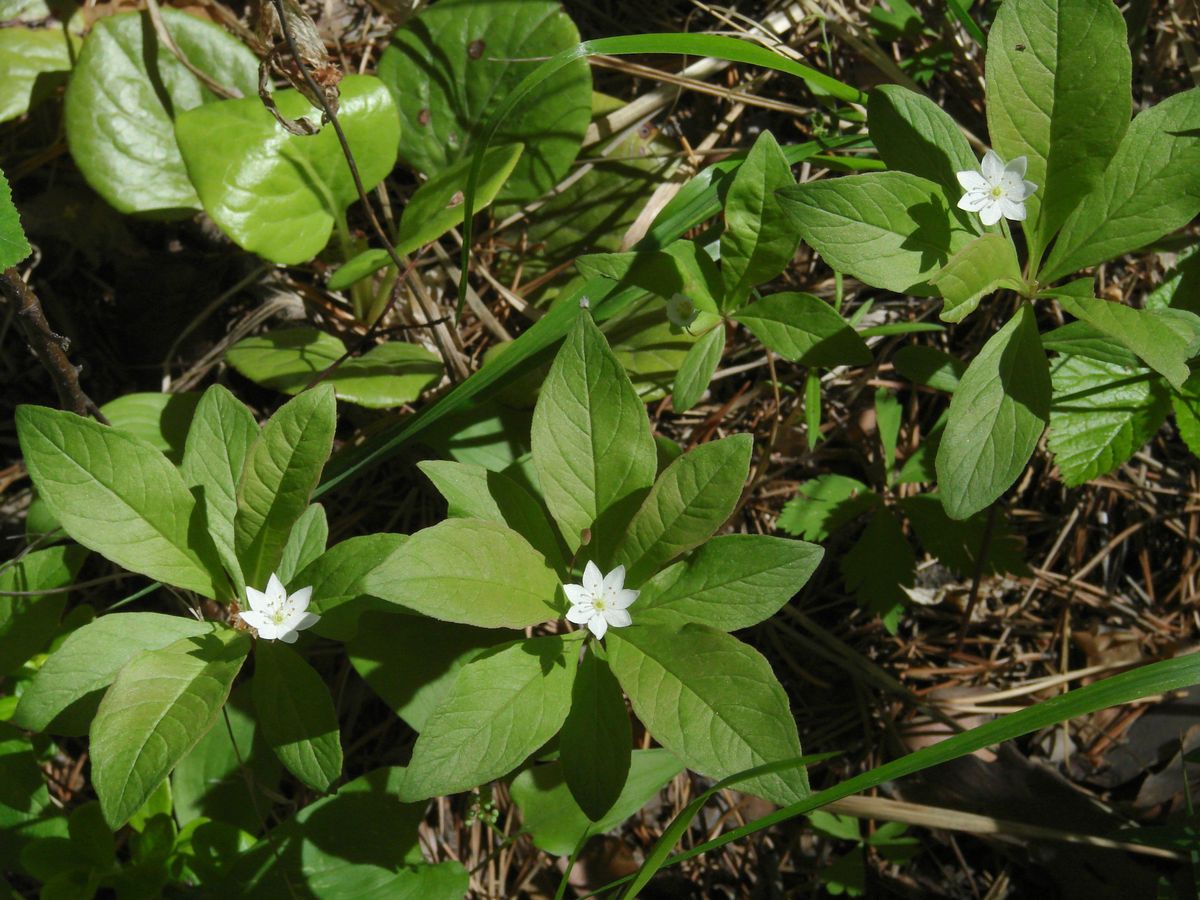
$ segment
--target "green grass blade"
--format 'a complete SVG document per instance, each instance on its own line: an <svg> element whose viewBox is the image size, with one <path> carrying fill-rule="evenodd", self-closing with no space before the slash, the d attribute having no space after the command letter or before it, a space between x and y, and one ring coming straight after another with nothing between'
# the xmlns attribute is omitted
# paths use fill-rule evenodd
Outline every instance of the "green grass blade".
<svg viewBox="0 0 1200 900"><path fill-rule="evenodd" d="M986 46L986 38L983 31L970 14L968 0L946 0L952 14L962 25L975 42L981 46Z"/></svg>

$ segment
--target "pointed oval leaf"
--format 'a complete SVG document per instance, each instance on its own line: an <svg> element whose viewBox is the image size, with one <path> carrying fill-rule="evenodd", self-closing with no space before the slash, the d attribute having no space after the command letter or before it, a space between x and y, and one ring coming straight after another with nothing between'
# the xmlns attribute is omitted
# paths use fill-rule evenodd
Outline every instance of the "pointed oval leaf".
<svg viewBox="0 0 1200 900"><path fill-rule="evenodd" d="M324 792L340 777L343 759L337 716L327 686L317 673L294 650L280 642L259 640L256 647L253 692L255 709L264 737L284 766L303 783L313 789Z"/></svg>
<svg viewBox="0 0 1200 900"><path fill-rule="evenodd" d="M246 634L224 626L202 636L183 638L163 648L142 653L122 668L100 704L89 732L93 782L106 820L114 830L124 824L215 723L252 643Z"/></svg>
<svg viewBox="0 0 1200 900"><path fill-rule="evenodd" d="M656 739L695 772L714 778L722 778L762 764L796 758L803 754L787 696L767 661L758 652L725 633L694 623L677 629L656 625L635 625L609 631L608 644L609 663L633 705L634 711ZM806 771L795 769L748 779L739 788L784 806L799 800L809 793Z"/></svg>
<svg viewBox="0 0 1200 900"><path fill-rule="evenodd" d="M25 553L0 568L0 676L7 676L44 648L59 630L59 620L67 601L67 592L55 590L71 584L88 554L85 548L71 543ZM40 595L29 593L42 588L51 592ZM4 594L6 592L27 592L24 596Z"/></svg>
<svg viewBox="0 0 1200 900"><path fill-rule="evenodd" d="M630 523L615 557L616 562L627 566L626 586L637 586L656 573L661 566L698 545L713 534L733 512L749 470L753 441L749 434L740 434L703 444L678 458L663 471Z"/></svg>
<svg viewBox="0 0 1200 900"><path fill-rule="evenodd" d="M632 741L632 729L620 686L605 660L598 655L597 643L592 643L580 662L573 687L571 705L559 738L560 760L571 795L592 822L601 820L613 807L622 792L629 772Z"/></svg>
<svg viewBox="0 0 1200 900"><path fill-rule="evenodd" d="M672 405L676 412L685 412L694 406L704 394L721 359L725 345L725 329L723 324L718 324L703 335L687 352L676 376L672 397Z"/></svg>
<svg viewBox="0 0 1200 900"><path fill-rule="evenodd" d="M288 585L296 574L316 560L325 552L329 530L324 507L319 504L311 504L296 522L283 549L280 563L276 573L283 584Z"/></svg>
<svg viewBox="0 0 1200 900"><path fill-rule="evenodd" d="M359 196L335 131L327 125L314 135L295 135L284 129L253 93L242 99L210 104L179 115L174 130L190 178L207 214L241 247L279 264L299 264L312 258L326 246L336 222ZM349 74L339 84L338 117L351 149L365 190L371 190L394 167L400 125L390 93L377 78ZM318 124L321 114L298 91L286 90L274 93L275 103L284 116L293 120L304 117Z"/></svg>
<svg viewBox="0 0 1200 900"><path fill-rule="evenodd" d="M163 582L215 599L223 577L217 555L203 524L203 517L178 470L156 449L143 440L73 414L34 406L19 406L15 415L24 459L40 495L70 537L125 568Z"/></svg>
<svg viewBox="0 0 1200 900"><path fill-rule="evenodd" d="M426 724L417 742L399 796L407 802L468 790L509 773L558 732L569 711L578 658L578 644L556 635L519 641L477 657L462 668L444 702Z"/></svg>
<svg viewBox="0 0 1200 900"><path fill-rule="evenodd" d="M925 96L898 85L883 85L870 91L868 102L868 120L871 139L888 167L922 177L940 185L948 197L956 197L961 191L956 176L956 172L977 169L978 161L960 127L943 109Z"/></svg>
<svg viewBox="0 0 1200 900"><path fill-rule="evenodd" d="M194 419L201 396L199 392L166 393L139 392L124 395L102 405L99 409L111 426L145 440L177 464L181 461L190 424Z"/></svg>
<svg viewBox="0 0 1200 900"><path fill-rule="evenodd" d="M379 564L363 581L363 586L372 595L440 620L493 628L524 628L560 616L554 602L560 580L544 559L521 535L505 526L484 520L455 518L417 532Z"/></svg>
<svg viewBox="0 0 1200 900"><path fill-rule="evenodd" d="M770 295L743 308L733 318L752 332L766 347L792 362L830 368L843 365L870 365L873 357L863 338L826 302L811 294L796 292L783 292Z"/></svg>
<svg viewBox="0 0 1200 900"><path fill-rule="evenodd" d="M631 614L638 623L678 626L690 621L704 624L723 631L734 631L752 626L769 618L796 595L819 565L824 552L817 544L762 535L734 534L716 537L697 548L689 557L663 570L642 586L639 598L631 609Z"/></svg>
<svg viewBox="0 0 1200 900"><path fill-rule="evenodd" d="M65 97L65 127L71 154L90 185L116 209L126 213L142 212L165 216L188 216L201 205L184 165L173 127L173 117L217 99L157 38L150 16L132 12L100 18L84 42ZM251 51L213 23L166 7L161 14L176 43L194 65L257 104L258 60ZM229 148L219 143L215 151L224 152ZM152 61L155 73L149 75L148 60Z"/></svg>
<svg viewBox="0 0 1200 900"><path fill-rule="evenodd" d="M265 424L249 450L237 492L237 512L235 520L235 543L247 584L262 590L278 566L293 526L305 511L331 449L336 420L336 404L331 386L322 385L289 401Z"/></svg>
<svg viewBox="0 0 1200 900"><path fill-rule="evenodd" d="M624 370L589 315L582 313L559 351L542 388L533 417L531 433L534 463L548 508L556 520L570 549L578 549L584 529L593 529L592 540L600 545L599 555L614 545L643 493L653 483L656 466L655 447L644 408Z"/></svg>
<svg viewBox="0 0 1200 900"><path fill-rule="evenodd" d="M1003 234L989 233L976 238L953 255L946 264L930 281L945 302L940 316L944 321L959 322L976 309L983 296L1000 288L1006 288L1020 292L1025 290L1015 249L1010 239Z"/></svg>
<svg viewBox="0 0 1200 900"><path fill-rule="evenodd" d="M1043 248L1083 196L1095 187L1129 124L1131 110L1131 60L1124 19L1115 5L1084 0L1007 0L998 10L988 40L986 83L988 130L995 150L1006 162L1024 154L1028 160L1027 178L1039 188L1026 202L1030 234L1036 227L1035 248Z"/></svg>
<svg viewBox="0 0 1200 900"><path fill-rule="evenodd" d="M1040 343L1033 308L1025 303L1009 322L991 337L966 370L952 398L947 426L940 442L935 465L946 511L954 519L964 519L993 503L1020 476L1032 454L1048 421L1051 389L1048 365Z"/></svg>
<svg viewBox="0 0 1200 900"><path fill-rule="evenodd" d="M365 580L391 553L409 539L405 534L377 533L349 538L331 547L287 582L289 590L312 587L310 610L322 617L312 628L314 633L334 640L347 641L357 632L359 616L371 608L391 608L386 602L371 596L364 585Z"/></svg>

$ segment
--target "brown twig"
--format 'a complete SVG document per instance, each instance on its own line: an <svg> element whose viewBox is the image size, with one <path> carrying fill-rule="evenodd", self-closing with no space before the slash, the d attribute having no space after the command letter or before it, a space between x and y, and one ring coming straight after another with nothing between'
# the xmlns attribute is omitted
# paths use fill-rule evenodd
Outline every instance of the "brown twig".
<svg viewBox="0 0 1200 900"><path fill-rule="evenodd" d="M109 424L98 407L83 390L79 381L79 369L73 365L67 355L69 339L52 331L46 319L39 300L34 292L25 282L15 268L9 268L0 275L0 292L6 303L14 305L16 312L16 319L28 345L51 376L59 396L60 406L81 416L92 415L104 424Z"/></svg>
<svg viewBox="0 0 1200 900"><path fill-rule="evenodd" d="M147 11L159 39L172 55L194 76L206 87L215 94L224 99L240 99L243 95L235 88L227 88L193 63L176 43L164 20L157 0L146 0Z"/></svg>

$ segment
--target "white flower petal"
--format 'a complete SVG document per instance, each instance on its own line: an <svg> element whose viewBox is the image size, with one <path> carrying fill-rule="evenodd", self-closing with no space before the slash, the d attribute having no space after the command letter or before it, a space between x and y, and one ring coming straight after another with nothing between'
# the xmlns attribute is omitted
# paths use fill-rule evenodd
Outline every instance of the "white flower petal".
<svg viewBox="0 0 1200 900"><path fill-rule="evenodd" d="M291 627L298 631L312 627L320 620L321 616L317 614L304 612L299 615L297 622Z"/></svg>
<svg viewBox="0 0 1200 900"><path fill-rule="evenodd" d="M984 225L988 226L996 224L1001 219L1001 207L999 203L994 202L990 202L980 208L980 217Z"/></svg>
<svg viewBox="0 0 1200 900"><path fill-rule="evenodd" d="M614 594L609 602L612 607L619 610L623 610L627 608L636 601L640 594L640 590L622 589Z"/></svg>
<svg viewBox="0 0 1200 900"><path fill-rule="evenodd" d="M986 152L981 162L981 168L982 176L992 185L996 184L1004 171L1005 165L1002 159L993 150L989 149Z"/></svg>
<svg viewBox="0 0 1200 900"><path fill-rule="evenodd" d="M238 615L244 623L260 632L261 633L265 628L273 626L269 618L262 612L251 610L241 610Z"/></svg>
<svg viewBox="0 0 1200 900"><path fill-rule="evenodd" d="M574 584L565 584L563 587L564 594L572 605L577 605L587 601L590 605L591 595L582 585Z"/></svg>
<svg viewBox="0 0 1200 900"><path fill-rule="evenodd" d="M597 597L602 594L604 578L600 570L593 561L589 560L585 567L582 580L584 589L588 591L593 597Z"/></svg>
<svg viewBox="0 0 1200 900"><path fill-rule="evenodd" d="M958 208L968 211L977 212L982 209L985 205L991 202L991 198L987 193L971 191L966 194L958 201Z"/></svg>
<svg viewBox="0 0 1200 900"><path fill-rule="evenodd" d="M278 635L278 639L288 644L293 644L297 642L298 638L298 633L295 631L284 631Z"/></svg>
<svg viewBox="0 0 1200 900"><path fill-rule="evenodd" d="M632 622L631 616L627 610L623 609L610 608L605 610L603 617L611 627L624 627L629 626Z"/></svg>
<svg viewBox="0 0 1200 900"><path fill-rule="evenodd" d="M990 186L986 180L978 171L972 170L964 170L956 173L956 178L965 191L987 191Z"/></svg>
<svg viewBox="0 0 1200 900"><path fill-rule="evenodd" d="M282 630L273 622L268 620L256 628L259 638L265 640L276 640Z"/></svg>
<svg viewBox="0 0 1200 900"><path fill-rule="evenodd" d="M595 614L594 608L590 602L586 604L574 605L566 612L565 618L572 623L579 625L587 624L591 620Z"/></svg>
<svg viewBox="0 0 1200 900"><path fill-rule="evenodd" d="M313 587L308 586L298 590L290 595L289 594L288 600L297 610L302 611L306 610L310 604Z"/></svg>
<svg viewBox="0 0 1200 900"><path fill-rule="evenodd" d="M1027 157L1023 155L1015 158L1007 163L1004 170L1005 174L1014 175L1018 181L1024 178L1027 168Z"/></svg>
<svg viewBox="0 0 1200 900"><path fill-rule="evenodd" d="M595 615L587 623L588 628L597 639L602 639L608 628L608 623L605 617L601 615Z"/></svg>
<svg viewBox="0 0 1200 900"><path fill-rule="evenodd" d="M603 592L606 597L613 595L622 590L625 578L626 571L624 565L619 565L603 577Z"/></svg>
<svg viewBox="0 0 1200 900"><path fill-rule="evenodd" d="M1016 221L1024 221L1026 218L1026 209L1024 203L1014 201L1006 197L1001 199L998 205L1004 217Z"/></svg>
<svg viewBox="0 0 1200 900"><path fill-rule="evenodd" d="M1022 182L1023 188L1023 195L1020 199L1024 200L1033 195L1036 191L1038 186L1034 183L1026 180Z"/></svg>
<svg viewBox="0 0 1200 900"><path fill-rule="evenodd" d="M248 586L246 592L250 608L255 611L264 612L269 608L269 603L264 593Z"/></svg>
<svg viewBox="0 0 1200 900"><path fill-rule="evenodd" d="M272 603L281 603L286 601L287 597L286 589L275 573L271 573L265 592L266 598Z"/></svg>

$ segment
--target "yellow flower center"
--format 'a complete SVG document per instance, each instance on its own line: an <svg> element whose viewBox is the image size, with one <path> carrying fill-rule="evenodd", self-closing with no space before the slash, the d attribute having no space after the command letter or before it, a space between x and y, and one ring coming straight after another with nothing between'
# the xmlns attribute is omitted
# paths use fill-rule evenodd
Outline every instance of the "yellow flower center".
<svg viewBox="0 0 1200 900"><path fill-rule="evenodd" d="M998 185L994 185L990 190L990 194L993 198L998 199L1004 196L1004 191L1002 187Z"/></svg>
<svg viewBox="0 0 1200 900"><path fill-rule="evenodd" d="M605 602L602 598L598 598L593 601L593 605L594 609L598 611L603 612L605 608Z"/></svg>

